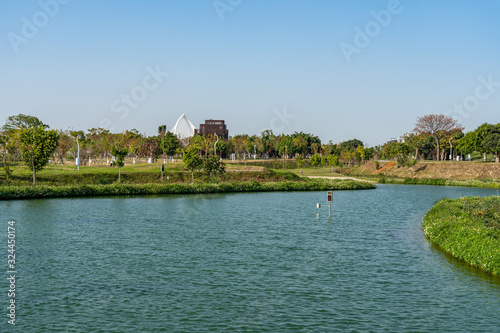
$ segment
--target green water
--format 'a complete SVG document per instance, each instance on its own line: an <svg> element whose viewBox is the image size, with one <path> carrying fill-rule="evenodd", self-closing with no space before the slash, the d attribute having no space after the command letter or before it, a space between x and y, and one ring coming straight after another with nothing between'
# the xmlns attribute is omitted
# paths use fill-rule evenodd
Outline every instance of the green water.
<svg viewBox="0 0 500 333"><path fill-rule="evenodd" d="M332 218L328 218L325 192L258 193L211 195L32 200L0 202L2 230L1 236L3 267L7 267L7 221L16 220L17 260L16 327L7 324L7 281L3 278L1 305L3 312L0 331L11 332L346 332L499 332L500 280L451 258L429 244L421 232L421 218L438 199L463 195L497 195L495 190L448 187L380 185L376 190L335 192ZM324 203L323 208L316 209L316 202Z"/></svg>

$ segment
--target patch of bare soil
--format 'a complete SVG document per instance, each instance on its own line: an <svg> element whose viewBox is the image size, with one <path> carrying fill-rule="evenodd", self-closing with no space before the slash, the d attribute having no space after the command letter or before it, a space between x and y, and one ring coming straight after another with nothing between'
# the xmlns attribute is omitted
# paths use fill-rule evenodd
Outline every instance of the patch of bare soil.
<svg viewBox="0 0 500 333"><path fill-rule="evenodd" d="M226 164L226 171L231 172L253 171L264 171L265 169L264 167L258 166L243 166L237 165L239 166L228 164Z"/></svg>

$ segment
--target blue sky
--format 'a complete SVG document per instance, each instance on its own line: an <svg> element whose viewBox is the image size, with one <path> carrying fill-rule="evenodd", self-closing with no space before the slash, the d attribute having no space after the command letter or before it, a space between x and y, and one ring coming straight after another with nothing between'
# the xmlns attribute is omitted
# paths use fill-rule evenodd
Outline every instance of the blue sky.
<svg viewBox="0 0 500 333"><path fill-rule="evenodd" d="M454 116L470 131L484 122L498 123L500 99L500 2L492 0L475 1L387 0L383 1L283 0L149 0L144 1L50 0L0 0L0 122L18 113L34 115L55 129L89 129L95 127L107 127L117 132L133 128L152 136L162 123L171 129L180 115L185 114L197 126L206 119L225 119L231 134L257 134L264 129L272 129L276 134L302 131L316 134L325 142L358 138L372 147L412 130L418 116L434 113Z"/></svg>

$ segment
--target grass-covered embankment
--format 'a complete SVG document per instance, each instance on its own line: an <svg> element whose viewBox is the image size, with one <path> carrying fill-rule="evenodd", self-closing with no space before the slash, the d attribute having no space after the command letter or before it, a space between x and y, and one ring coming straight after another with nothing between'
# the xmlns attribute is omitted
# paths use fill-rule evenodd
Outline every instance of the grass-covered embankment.
<svg viewBox="0 0 500 333"><path fill-rule="evenodd" d="M448 186L460 186L467 187L490 188L500 188L500 182L491 180L473 180L475 179L467 180L441 179L427 178L404 178L406 179L384 177L374 178L367 178L369 179L373 179L378 181L378 183L385 184L396 184L419 185L425 185Z"/></svg>
<svg viewBox="0 0 500 333"><path fill-rule="evenodd" d="M486 271L500 276L500 197L465 197L454 200L450 199L441 200L429 210L423 220L423 230L430 242L437 245L452 255Z"/></svg>
<svg viewBox="0 0 500 333"><path fill-rule="evenodd" d="M376 187L374 184L368 182L348 180L330 180L317 179L313 180L294 181L274 182L268 182L248 181L244 182L196 183L192 184L188 183L158 184L122 184L100 185L74 185L52 186L48 185L30 186L0 186L0 200L41 198L103 196L128 195L184 194L207 193L255 192L280 191L311 191L372 189Z"/></svg>
<svg viewBox="0 0 500 333"><path fill-rule="evenodd" d="M419 161L415 166L400 166L392 161L370 161L361 166L357 166L350 169L349 175L360 178L374 180L378 180L379 183L394 184L436 185L441 186L460 186L473 187L496 188L500 188L500 163L471 162L465 161L456 162L450 161Z"/></svg>

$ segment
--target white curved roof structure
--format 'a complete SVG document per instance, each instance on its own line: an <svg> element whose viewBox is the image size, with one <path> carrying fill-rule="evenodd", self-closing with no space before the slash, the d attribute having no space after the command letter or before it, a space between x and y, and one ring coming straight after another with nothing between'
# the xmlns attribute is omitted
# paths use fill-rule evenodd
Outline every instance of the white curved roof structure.
<svg viewBox="0 0 500 333"><path fill-rule="evenodd" d="M182 139L194 136L195 127L184 114L177 120L177 121L175 125L172 129L172 133L176 135L179 139Z"/></svg>

